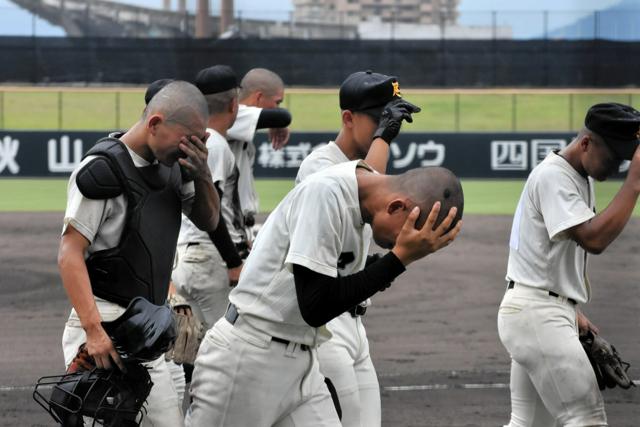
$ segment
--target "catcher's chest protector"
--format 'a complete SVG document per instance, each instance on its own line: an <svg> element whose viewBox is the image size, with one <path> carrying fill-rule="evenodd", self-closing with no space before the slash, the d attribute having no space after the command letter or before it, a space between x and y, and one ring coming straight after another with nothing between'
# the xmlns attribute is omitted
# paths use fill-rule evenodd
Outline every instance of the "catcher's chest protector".
<svg viewBox="0 0 640 427"><path fill-rule="evenodd" d="M84 196L91 199L107 199L123 194L127 200L127 208L125 226L117 247L92 253L86 262L94 295L125 307L135 297L140 296L158 305L163 304L166 299L181 220L181 205L180 188L182 183L179 165L175 163L172 168L159 164L136 168L123 142L117 139L106 138L99 141L85 156L94 155L98 156L79 171L76 180L79 189Z"/></svg>

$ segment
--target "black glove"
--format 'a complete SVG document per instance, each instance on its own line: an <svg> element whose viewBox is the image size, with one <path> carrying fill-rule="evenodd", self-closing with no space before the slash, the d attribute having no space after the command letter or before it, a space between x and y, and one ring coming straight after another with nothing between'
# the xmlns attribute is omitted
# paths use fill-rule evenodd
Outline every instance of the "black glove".
<svg viewBox="0 0 640 427"><path fill-rule="evenodd" d="M391 101L385 106L380 118L378 127L372 139L381 138L389 144L395 139L399 132L403 119L410 123L413 122L411 114L421 112L420 108L400 98Z"/></svg>

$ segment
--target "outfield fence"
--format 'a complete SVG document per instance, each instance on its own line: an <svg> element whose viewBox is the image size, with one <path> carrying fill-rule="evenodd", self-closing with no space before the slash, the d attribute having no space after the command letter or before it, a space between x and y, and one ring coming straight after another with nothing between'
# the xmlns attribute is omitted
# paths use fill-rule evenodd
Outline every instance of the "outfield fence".
<svg viewBox="0 0 640 427"><path fill-rule="evenodd" d="M640 108L640 89L626 89L607 91L598 90L520 91L499 90L491 91L432 91L404 90L405 98L421 106L423 111L415 117L415 121L406 129L413 131L462 132L492 131L511 132L536 131L575 131L581 127L586 110L592 105L599 102L620 102ZM70 88L60 89L30 88L0 88L0 129L27 130L109 130L126 128L136 121L143 109L143 88L123 89ZM339 127L340 121L336 89L319 90L292 89L287 91L282 105L291 111L293 116L292 129L296 131L334 131Z"/></svg>

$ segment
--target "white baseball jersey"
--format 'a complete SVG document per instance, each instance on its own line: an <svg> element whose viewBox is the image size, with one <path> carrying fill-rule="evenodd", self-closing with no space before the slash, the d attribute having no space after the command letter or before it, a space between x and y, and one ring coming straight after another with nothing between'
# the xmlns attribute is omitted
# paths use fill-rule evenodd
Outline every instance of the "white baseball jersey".
<svg viewBox="0 0 640 427"><path fill-rule="evenodd" d="M592 178L581 176L561 155L551 152L531 173L525 185L515 213L511 232L507 279L532 287L552 291L581 303L588 302L591 292L586 272L587 264L587 252L567 235L566 230L589 220L595 216L595 197Z"/></svg>
<svg viewBox="0 0 640 427"><path fill-rule="evenodd" d="M207 162L212 176L212 180L223 192L221 200L221 211L232 241L238 243L247 240L241 226L242 222L241 216L242 214L238 198L237 188L238 182L238 170L236 166L234 156L225 137L213 129L208 127L207 131L210 135L207 141L208 157ZM197 228L187 216L183 214L181 228L178 240L178 245L189 243L207 243L212 241L207 233Z"/></svg>
<svg viewBox="0 0 640 427"><path fill-rule="evenodd" d="M316 149L304 159L299 168L295 181L297 185L311 175L331 166L351 161L334 141L330 141L329 143ZM365 224L364 229L365 238L372 241L372 231L370 225ZM370 306L372 300L368 299L360 304L363 306ZM367 246L367 251L370 249Z"/></svg>
<svg viewBox="0 0 640 427"><path fill-rule="evenodd" d="M370 168L362 161L353 161L334 166L316 174L294 188L273 211L261 229L243 269L239 283L230 295L230 301L235 304L245 320L254 327L271 335L298 343L314 346L328 339L330 334L325 327L313 328L304 321L299 309L292 269L293 263L332 277L348 275L362 270L365 265L369 242L363 232L364 226L359 204L356 167Z"/></svg>
<svg viewBox="0 0 640 427"><path fill-rule="evenodd" d="M330 166L350 161L334 141L330 141L329 143L316 149L304 159L299 168L295 181L296 185L300 183L310 175L314 173L322 170Z"/></svg>
<svg viewBox="0 0 640 427"><path fill-rule="evenodd" d="M253 142L259 117L262 110L261 108L248 106L241 104L239 106L237 117L233 125L227 132L227 139L234 155L239 172L239 181L238 190L243 213L254 215L258 212L259 206L259 202L255 187L253 173L253 167L255 159L256 148Z"/></svg>
<svg viewBox="0 0 640 427"><path fill-rule="evenodd" d="M80 163L72 173L69 180L67 192L68 196L62 235L70 224L90 242L86 256L98 251L113 248L119 244L121 235L124 228L126 219L127 201L124 194L105 200L88 199L79 190L76 183L76 177L79 170L97 156L88 156ZM181 190L183 203L183 212L189 214L195 191L193 182L188 182L182 186ZM150 163L127 147L129 153L135 166L140 167L149 166Z"/></svg>

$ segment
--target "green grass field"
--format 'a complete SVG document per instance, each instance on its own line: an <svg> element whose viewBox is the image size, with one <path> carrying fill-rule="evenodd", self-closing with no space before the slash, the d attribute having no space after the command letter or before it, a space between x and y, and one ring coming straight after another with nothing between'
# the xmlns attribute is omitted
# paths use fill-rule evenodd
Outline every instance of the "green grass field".
<svg viewBox="0 0 640 427"><path fill-rule="evenodd" d="M405 125L405 131L570 131L580 129L585 112L589 106L597 102L614 101L631 104L640 104L640 94L633 90L608 93L551 93L547 92L481 93L464 91L456 92L432 92L405 90L404 95L406 99L422 107L423 111L415 116L414 123ZM55 129L76 130L109 130L126 128L136 121L143 107L143 89L123 91L66 89L61 91L30 89L4 89L0 88L0 129L51 130ZM339 128L340 120L337 91L318 91L295 89L286 94L283 106L292 111L293 121L290 129L296 131L334 131Z"/></svg>
<svg viewBox="0 0 640 427"><path fill-rule="evenodd" d="M66 198L66 179L0 179L0 212L64 211ZM524 182L520 180L463 180L463 187L465 195L465 214L502 215L513 215ZM264 180L257 180L257 189L259 194L261 210L269 213L293 186L293 180ZM596 189L599 211L607 206L621 185L620 180L596 184ZM634 216L640 216L640 205L636 205Z"/></svg>

